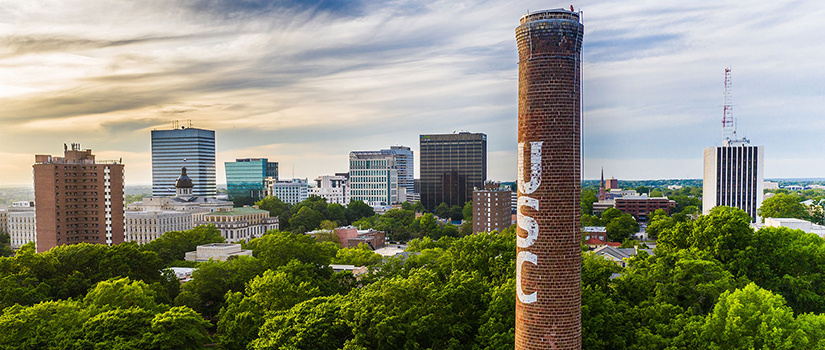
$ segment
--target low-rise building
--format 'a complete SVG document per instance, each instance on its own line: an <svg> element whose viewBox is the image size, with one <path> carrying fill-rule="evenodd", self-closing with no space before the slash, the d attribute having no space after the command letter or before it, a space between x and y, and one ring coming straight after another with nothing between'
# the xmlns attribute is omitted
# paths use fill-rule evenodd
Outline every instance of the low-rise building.
<svg viewBox="0 0 825 350"><path fill-rule="evenodd" d="M211 224L217 228L227 242L238 242L242 240L250 241L251 239L261 237L269 230L278 229L278 217L270 217L269 211L258 209L257 206L249 207L234 208L230 210L212 212L208 213L197 213L193 215L193 219L195 226Z"/></svg>
<svg viewBox="0 0 825 350"><path fill-rule="evenodd" d="M305 200L308 198L308 188L307 179L294 179L281 181L273 178L267 178L267 191L269 196L273 196L279 198L283 203L296 204Z"/></svg>
<svg viewBox="0 0 825 350"><path fill-rule="evenodd" d="M642 249L637 247L633 248L620 248L609 245L604 245L597 248L592 252L597 255L602 256L622 267L627 267L627 260L638 254L639 251L644 251L653 256L653 249Z"/></svg>
<svg viewBox="0 0 825 350"><path fill-rule="evenodd" d="M347 226L345 227L340 227L335 229L334 232L338 237L340 243L343 248L357 247L359 243L364 243L370 246L374 250L382 248L385 246L386 234L384 231L378 231L370 229L368 230L360 230L353 226Z"/></svg>
<svg viewBox="0 0 825 350"><path fill-rule="evenodd" d="M639 221L646 222L648 215L653 213L656 209L661 209L669 213L676 206L676 202L665 197L649 197L645 195L640 196L626 196L615 198L615 208L625 213L631 214Z"/></svg>
<svg viewBox="0 0 825 350"><path fill-rule="evenodd" d="M783 227L791 229L798 229L809 233L813 233L825 238L825 226L816 224L805 220L793 218L764 218L764 223L753 223L751 224L754 229L758 229L764 227Z"/></svg>
<svg viewBox="0 0 825 350"><path fill-rule="evenodd" d="M125 242L135 242L139 244L146 244L158 238L166 232L191 230L193 226L192 213L188 211L181 211L168 210L164 211L127 211L125 214Z"/></svg>
<svg viewBox="0 0 825 350"><path fill-rule="evenodd" d="M214 243L212 244L200 245L196 247L196 251L188 252L185 255L185 260L189 261L204 262L211 260L209 259L220 261L225 261L232 257L243 256L252 256L252 250L243 250L240 244L222 243Z"/></svg>

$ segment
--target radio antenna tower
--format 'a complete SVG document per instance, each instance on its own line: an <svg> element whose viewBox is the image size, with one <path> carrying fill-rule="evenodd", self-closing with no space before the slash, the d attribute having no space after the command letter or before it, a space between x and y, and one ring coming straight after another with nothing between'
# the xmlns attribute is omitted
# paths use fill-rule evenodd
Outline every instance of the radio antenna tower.
<svg viewBox="0 0 825 350"><path fill-rule="evenodd" d="M724 94L724 101L722 125L723 127L723 141L726 145L731 141L736 140L736 125L732 114L731 93L732 80L731 79L731 71L730 67L725 67Z"/></svg>

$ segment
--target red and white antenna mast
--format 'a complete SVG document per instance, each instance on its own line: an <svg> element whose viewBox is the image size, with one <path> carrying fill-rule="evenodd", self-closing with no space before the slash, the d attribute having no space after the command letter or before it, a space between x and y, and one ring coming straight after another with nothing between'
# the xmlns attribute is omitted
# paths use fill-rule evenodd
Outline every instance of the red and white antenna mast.
<svg viewBox="0 0 825 350"><path fill-rule="evenodd" d="M731 141L736 140L736 125L732 114L731 93L732 80L731 79L731 71L730 67L725 68L724 93L724 101L722 125L723 127L723 141L726 145Z"/></svg>

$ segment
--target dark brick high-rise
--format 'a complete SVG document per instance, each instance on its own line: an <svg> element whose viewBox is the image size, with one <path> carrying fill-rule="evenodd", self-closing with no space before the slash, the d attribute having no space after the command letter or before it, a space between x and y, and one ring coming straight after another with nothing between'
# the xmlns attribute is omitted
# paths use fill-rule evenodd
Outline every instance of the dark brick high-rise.
<svg viewBox="0 0 825 350"><path fill-rule="evenodd" d="M96 161L90 149L82 150L79 144L72 144L71 149L65 148L63 157L47 155L35 155L35 163L33 167L36 210L36 247L38 252L44 252L58 245L84 243L113 245L122 243L124 239L124 165L118 161Z"/></svg>
<svg viewBox="0 0 825 350"><path fill-rule="evenodd" d="M517 285L515 349L581 349L581 319L580 176L580 115L581 42L584 30L578 13L558 9L531 13L522 17L516 33L519 54L518 191Z"/></svg>

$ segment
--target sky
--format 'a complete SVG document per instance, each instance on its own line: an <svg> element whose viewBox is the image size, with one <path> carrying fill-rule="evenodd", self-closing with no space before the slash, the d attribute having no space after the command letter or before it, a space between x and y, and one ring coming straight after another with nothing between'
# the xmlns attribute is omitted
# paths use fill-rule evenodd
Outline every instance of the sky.
<svg viewBox="0 0 825 350"><path fill-rule="evenodd" d="M488 137L488 179L511 182L516 176L517 56L514 31L521 16L531 11L571 6L547 1L377 0L133 0L0 0L0 185L31 184L34 154L61 155L63 143L80 143L102 159L124 159L127 184L151 184L150 130L171 128L174 121L216 131L218 183L225 183L223 163L237 158L264 157L280 163L280 178L307 178L347 171L350 150L375 150L401 144L418 151L418 135L459 131L484 132ZM825 177L825 118L819 117L825 102L825 20L825 4L817 1L581 1L572 4L582 12L585 29L583 55L584 179L597 179L603 166L606 176L621 179L702 178L702 149L721 145L724 68L732 67L732 104L740 135L765 148L765 178Z"/></svg>

